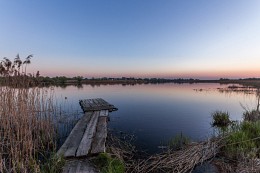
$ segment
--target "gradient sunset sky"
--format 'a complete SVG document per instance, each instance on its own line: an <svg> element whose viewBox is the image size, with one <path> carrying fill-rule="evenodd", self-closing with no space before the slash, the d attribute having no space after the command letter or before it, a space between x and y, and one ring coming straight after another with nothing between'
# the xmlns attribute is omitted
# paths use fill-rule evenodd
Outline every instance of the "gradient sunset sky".
<svg viewBox="0 0 260 173"><path fill-rule="evenodd" d="M7 57L13 60L18 52L24 59L28 54L33 54L32 64L27 69L32 72L39 70L42 76L61 76L108 77L162 77L169 78L188 77L206 79L213 79L223 77L231 78L260 77L260 0L25 0L21 1L15 0L0 0L0 58Z"/></svg>

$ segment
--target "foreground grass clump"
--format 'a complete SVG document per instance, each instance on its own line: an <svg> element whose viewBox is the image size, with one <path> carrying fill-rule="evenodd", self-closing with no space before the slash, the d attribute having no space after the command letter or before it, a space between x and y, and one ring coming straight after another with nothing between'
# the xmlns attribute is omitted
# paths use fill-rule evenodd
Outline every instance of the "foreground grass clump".
<svg viewBox="0 0 260 173"><path fill-rule="evenodd" d="M124 173L125 171L125 167L123 163L123 162L116 158L112 158L109 154L105 153L100 153L94 161L93 159L94 164L98 166L96 167L99 167L102 173Z"/></svg>
<svg viewBox="0 0 260 173"><path fill-rule="evenodd" d="M62 172L62 169L65 164L65 158L60 156L57 156L56 153L52 153L50 157L45 159L48 160L42 165L41 166L41 171L39 172L44 173L58 173Z"/></svg>
<svg viewBox="0 0 260 173"><path fill-rule="evenodd" d="M226 141L226 145L224 148L224 152L225 150L227 156L230 157L237 159L244 158L254 158L259 157L260 139L260 121L254 122L242 121L244 122L241 122L237 129L236 129L227 136Z"/></svg>
<svg viewBox="0 0 260 173"><path fill-rule="evenodd" d="M216 111L212 113L212 120L213 118L212 126L223 127L227 127L231 123L229 114L228 112Z"/></svg>
<svg viewBox="0 0 260 173"><path fill-rule="evenodd" d="M179 150L181 149L190 143L190 139L186 136L183 136L182 133L175 136L175 137L171 139L168 143L169 148L173 150Z"/></svg>

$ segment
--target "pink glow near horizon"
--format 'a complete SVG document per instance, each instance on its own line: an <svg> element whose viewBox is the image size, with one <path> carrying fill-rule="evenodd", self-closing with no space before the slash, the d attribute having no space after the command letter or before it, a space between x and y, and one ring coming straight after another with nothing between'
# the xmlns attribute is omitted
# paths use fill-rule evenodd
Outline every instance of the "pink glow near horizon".
<svg viewBox="0 0 260 173"><path fill-rule="evenodd" d="M117 73L101 72L97 73L93 72L89 73L75 72L59 70L52 69L54 70L43 71L39 71L42 76L48 76L52 77L59 76L66 76L68 77L81 76L89 78L94 77L123 77L150 78L154 78L152 77L159 78L184 78L205 79L209 79L230 78L247 78L260 77L260 70L254 70L228 71L210 72L212 71L204 72L188 72L166 73L160 72L162 73L155 73L157 72L151 73L125 73L127 72Z"/></svg>

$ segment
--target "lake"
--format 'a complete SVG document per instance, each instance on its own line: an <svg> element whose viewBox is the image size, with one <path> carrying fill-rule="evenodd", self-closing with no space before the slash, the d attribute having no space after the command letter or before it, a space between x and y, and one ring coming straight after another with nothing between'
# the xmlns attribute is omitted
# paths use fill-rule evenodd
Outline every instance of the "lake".
<svg viewBox="0 0 260 173"><path fill-rule="evenodd" d="M223 85L210 83L188 84L180 84L168 83L166 84L153 84L131 85L99 85L101 86L82 85L81 87L69 86L63 88L59 87L54 87L55 95L60 105L63 105L64 109L73 110L77 114L82 115L82 111L79 105L79 100L89 98L102 98L117 107L118 111L110 113L110 117L109 128L118 132L135 135L136 139L135 143L137 147L147 151L149 153L153 153L159 151L158 147L171 139L179 133L190 138L194 141L199 141L211 136L214 131L211 127L211 113L217 110L228 111L232 120L241 120L244 110L241 105L249 109L255 108L257 103L255 94L246 94L242 92L220 92L218 88L225 88L229 85Z"/></svg>

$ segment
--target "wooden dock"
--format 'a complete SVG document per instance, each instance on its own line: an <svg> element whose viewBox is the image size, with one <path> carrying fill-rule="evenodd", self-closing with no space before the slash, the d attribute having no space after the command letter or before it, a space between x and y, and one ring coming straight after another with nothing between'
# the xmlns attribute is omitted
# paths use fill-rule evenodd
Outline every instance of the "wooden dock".
<svg viewBox="0 0 260 173"><path fill-rule="evenodd" d="M83 116L77 123L57 153L59 155L63 155L67 161L62 173L93 173L97 172L89 163L87 158L98 154L106 151L106 146L105 146L107 135L107 128L108 116L109 112L116 110L115 106L110 104L101 98L93 99L80 100L79 102L84 112Z"/></svg>

